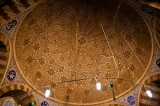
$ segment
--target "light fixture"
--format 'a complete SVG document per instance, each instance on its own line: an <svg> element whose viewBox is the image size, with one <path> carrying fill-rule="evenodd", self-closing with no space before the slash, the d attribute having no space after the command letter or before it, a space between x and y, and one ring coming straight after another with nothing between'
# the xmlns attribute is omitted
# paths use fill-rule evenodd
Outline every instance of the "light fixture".
<svg viewBox="0 0 160 106"><path fill-rule="evenodd" d="M108 86L112 91L113 100L116 100L115 95L113 89L114 86L113 83L109 83Z"/></svg>
<svg viewBox="0 0 160 106"><path fill-rule="evenodd" d="M35 106L34 100L33 102L32 100L29 104L29 106Z"/></svg>
<svg viewBox="0 0 160 106"><path fill-rule="evenodd" d="M149 90L147 90L146 93L149 97L152 97L152 92Z"/></svg>
<svg viewBox="0 0 160 106"><path fill-rule="evenodd" d="M102 89L102 85L100 81L99 83L99 79L94 77L92 78L78 79L70 80L62 82L50 84L50 85L43 86L39 88L31 90L31 91L24 94L20 99L21 100L27 96L29 94L35 91L38 91L39 89L48 88L45 90L45 94L44 94L46 98L50 96L51 92L51 90L50 89L54 87L58 84L64 84L73 82L77 82L90 79L95 79L96 84L96 88L97 90L101 90ZM113 88L114 88L114 84L113 83L109 83L108 86L111 90L112 92L113 100L116 100ZM117 78L106 78L109 79L119 79ZM150 92L149 96L150 94L152 98L152 94L150 90L149 92ZM128 81L130 80L125 80ZM31 106L31 103L30 104Z"/></svg>
<svg viewBox="0 0 160 106"><path fill-rule="evenodd" d="M109 88L113 88L113 84L111 83L109 83L108 86Z"/></svg>
<svg viewBox="0 0 160 106"><path fill-rule="evenodd" d="M45 91L45 96L46 98L50 96L51 91L48 89Z"/></svg>
<svg viewBox="0 0 160 106"><path fill-rule="evenodd" d="M101 83L100 82L96 82L96 86L97 90L101 90Z"/></svg>

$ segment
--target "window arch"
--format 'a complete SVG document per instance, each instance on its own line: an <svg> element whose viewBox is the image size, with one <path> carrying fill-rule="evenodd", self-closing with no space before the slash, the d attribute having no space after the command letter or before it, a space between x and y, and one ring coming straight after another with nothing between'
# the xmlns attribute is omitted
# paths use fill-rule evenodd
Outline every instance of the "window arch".
<svg viewBox="0 0 160 106"><path fill-rule="evenodd" d="M139 95L139 106L144 106L148 105L146 106L150 105L159 106L160 104L160 72L156 74L152 76L151 76L147 79L145 81L141 88ZM147 91L150 90L153 96L151 97L150 98L148 94L147 96L146 90Z"/></svg>
<svg viewBox="0 0 160 106"><path fill-rule="evenodd" d="M1 32L0 33L0 82L2 82L2 80L6 71L8 62L9 61L10 47L9 43L10 45L9 41L5 35Z"/></svg>
<svg viewBox="0 0 160 106"><path fill-rule="evenodd" d="M27 94L27 93L31 91L31 89L25 85L21 84L14 83L10 84L4 86L0 88L0 98L6 97L10 97L9 96L14 98L18 103L24 106L28 106L28 105L30 101L34 101L35 106L37 106L37 101L34 94L33 93ZM23 97L25 94L26 96L23 98Z"/></svg>

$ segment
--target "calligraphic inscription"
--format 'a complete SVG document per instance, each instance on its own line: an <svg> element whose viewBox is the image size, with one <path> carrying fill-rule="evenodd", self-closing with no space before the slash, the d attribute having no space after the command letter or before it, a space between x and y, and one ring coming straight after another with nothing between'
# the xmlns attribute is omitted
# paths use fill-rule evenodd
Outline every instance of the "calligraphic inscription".
<svg viewBox="0 0 160 106"><path fill-rule="evenodd" d="M136 101L135 97L133 96L129 96L127 99L128 104L130 105L134 105Z"/></svg>
<svg viewBox="0 0 160 106"><path fill-rule="evenodd" d="M41 104L41 106L49 106L49 103L47 101L43 101Z"/></svg>
<svg viewBox="0 0 160 106"><path fill-rule="evenodd" d="M156 65L160 68L160 59L159 57L156 61Z"/></svg>
<svg viewBox="0 0 160 106"><path fill-rule="evenodd" d="M14 70L10 70L7 75L7 77L9 81L13 81L16 77L16 72Z"/></svg>
<svg viewBox="0 0 160 106"><path fill-rule="evenodd" d="M17 22L16 20L13 20L7 24L6 27L7 30L10 30L16 26Z"/></svg>

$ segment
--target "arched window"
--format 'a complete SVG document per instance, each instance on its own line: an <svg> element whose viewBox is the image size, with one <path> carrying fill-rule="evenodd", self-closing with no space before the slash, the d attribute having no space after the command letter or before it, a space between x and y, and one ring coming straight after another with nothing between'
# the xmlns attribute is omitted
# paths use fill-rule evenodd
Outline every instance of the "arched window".
<svg viewBox="0 0 160 106"><path fill-rule="evenodd" d="M143 85L140 92L139 99L139 106L146 106L150 105L155 106L159 106L160 104L160 73L159 73L157 74L156 74L148 78Z"/></svg>
<svg viewBox="0 0 160 106"><path fill-rule="evenodd" d="M7 63L7 59L8 61L7 57L7 53L8 55L7 50L7 49L5 45L1 40L0 43L0 82L1 80L2 79L6 69Z"/></svg>

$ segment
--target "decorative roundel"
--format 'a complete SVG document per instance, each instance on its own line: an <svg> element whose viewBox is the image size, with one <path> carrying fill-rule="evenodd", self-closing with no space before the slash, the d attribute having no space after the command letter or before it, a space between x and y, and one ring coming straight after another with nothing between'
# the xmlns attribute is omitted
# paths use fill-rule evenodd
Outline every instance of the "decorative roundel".
<svg viewBox="0 0 160 106"><path fill-rule="evenodd" d="M43 101L41 104L41 106L49 106L49 103L47 101Z"/></svg>
<svg viewBox="0 0 160 106"><path fill-rule="evenodd" d="M6 27L7 30L10 30L16 26L17 22L16 20L13 20L7 24Z"/></svg>
<svg viewBox="0 0 160 106"><path fill-rule="evenodd" d="M133 96L129 96L127 99L128 104L130 105L134 105L136 101L135 97Z"/></svg>
<svg viewBox="0 0 160 106"><path fill-rule="evenodd" d="M16 72L14 70L10 70L7 75L7 77L9 81L13 81L14 80L16 76Z"/></svg>
<svg viewBox="0 0 160 106"><path fill-rule="evenodd" d="M160 68L160 59L159 57L156 61L156 65Z"/></svg>

